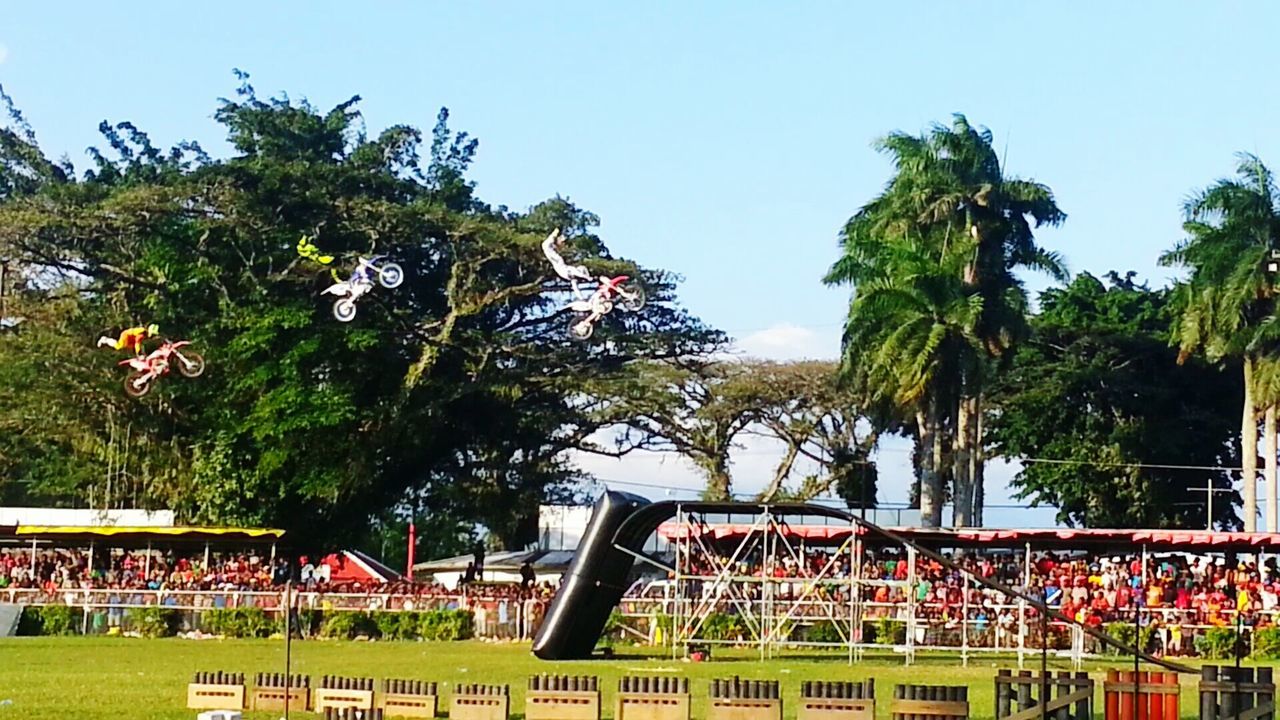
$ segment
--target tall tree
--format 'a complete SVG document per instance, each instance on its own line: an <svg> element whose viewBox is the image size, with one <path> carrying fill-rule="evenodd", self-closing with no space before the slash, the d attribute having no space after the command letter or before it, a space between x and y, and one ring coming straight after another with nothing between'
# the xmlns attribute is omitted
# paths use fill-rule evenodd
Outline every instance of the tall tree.
<svg viewBox="0 0 1280 720"><path fill-rule="evenodd" d="M846 226L841 239L843 254L825 278L829 284L854 285L846 342L846 368L851 375L875 376L854 367L863 351L847 352L853 338L878 344L885 338L868 338L860 312L870 312L869 304L859 302L859 283L878 276L882 284L901 274L900 285L913 283L930 260L956 277L950 303L963 301L971 310L963 326L950 331L967 339L946 348L945 363L935 364L927 392L909 393L901 399L923 400L923 406L915 407L917 444L921 444L921 510L925 525L940 525L944 476L954 476L955 525L968 525L980 518L982 465L980 420L983 385L992 363L1000 361L1025 333L1025 293L1014 271L1026 268L1064 277L1061 260L1035 243L1034 228L1061 223L1065 218L1047 185L1004 175L988 129L972 126L963 115L956 115L950 127L935 125L920 137L896 131L878 142L876 147L893 158L896 172L882 194L859 210ZM899 383L887 367L878 382ZM938 328L933 336L940 339L948 334ZM921 347L937 349L939 341Z"/></svg>
<svg viewBox="0 0 1280 720"><path fill-rule="evenodd" d="M1256 494L1258 419L1277 403L1277 394L1259 390L1276 384L1260 382L1280 355L1280 325L1277 321L1276 274L1269 262L1280 247L1280 196L1272 174L1257 156L1240 154L1235 177L1223 179L1189 197L1184 206L1186 238L1161 258L1163 264L1188 268L1191 276L1178 287L1178 312L1173 324L1180 362L1199 352L1211 361L1240 360L1243 374L1243 398L1240 428L1244 529L1256 530L1257 498ZM1268 484L1268 495L1275 497L1275 490ZM1273 456L1266 460L1271 467L1277 461Z"/></svg>
<svg viewBox="0 0 1280 720"><path fill-rule="evenodd" d="M0 257L16 259L23 273L16 300L26 321L22 333L0 335L0 379L27 383L28 392L0 395L0 428L21 427L22 433L0 432L0 493L58 502L173 506L186 521L282 525L299 543L331 544L362 536L369 519L407 505L457 521L480 522L513 547L535 539L537 504L571 496L579 474L564 457L614 417L580 402L583 385L626 381L631 364L673 357L697 358L718 349L723 338L673 305L674 277L612 256L592 231L597 219L559 197L521 214L487 206L464 175L478 145L439 116L427 158L420 157L421 132L396 125L371 138L364 132L355 97L327 111L283 98L261 99L242 75L243 85L214 115L227 130L233 155L215 160L191 144L163 152L132 124L102 125L106 148L90 152L93 167L81 175L55 171L22 128L3 136L11 149L0 153ZM537 249L552 222L572 227L577 258L602 273L626 271L646 286L651 301L642 312L606 317L591 345L567 340L563 290ZM209 371L197 381L165 382L143 402L124 401L113 357L91 348L98 334L152 321L170 336L194 339L209 359ZM293 247L304 233L345 267L373 251L394 255L408 272L402 287L366 298L354 323L336 323L318 293L331 279L300 260ZM26 182L39 169L45 180Z"/></svg>
<svg viewBox="0 0 1280 720"><path fill-rule="evenodd" d="M1172 311L1169 290L1153 291L1133 281L1133 275L1108 274L1105 283L1084 272L1066 287L1048 289L1040 295L1040 313L1032 319L1033 336L1017 349L1011 368L993 385L991 435L995 448L1003 457L1027 459L1012 483L1022 498L1059 507L1058 522L1095 527L1206 527L1206 489L1230 488L1229 472L1207 469L1234 464L1232 399L1239 388L1234 376L1195 358L1179 366L1166 338ZM1220 495L1215 500L1214 521L1223 528L1237 524L1231 504Z"/></svg>

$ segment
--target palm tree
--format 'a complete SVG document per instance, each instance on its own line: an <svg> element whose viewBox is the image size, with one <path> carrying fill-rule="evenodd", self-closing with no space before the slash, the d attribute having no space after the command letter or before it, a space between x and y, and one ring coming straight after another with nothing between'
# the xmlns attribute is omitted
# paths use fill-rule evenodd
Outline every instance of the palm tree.
<svg viewBox="0 0 1280 720"><path fill-rule="evenodd" d="M935 124L922 136L894 132L878 142L876 148L892 157L897 171L883 193L861 209L848 223L842 237L843 256L834 264L826 279L829 284L854 284L856 307L860 268L882 265L885 274L894 275L892 256L876 258L886 245L877 238L913 237L928 244L926 255L955 273L956 294L978 310L964 336L976 338L976 343L954 345L956 356L948 359L947 396L934 392L932 403L947 403L939 412L946 418L930 441L947 443L940 433L944 430L953 442L951 474L955 477L955 525L980 522L982 465L980 420L982 387L991 367L1026 333L1026 294L1014 271L1023 268L1046 271L1059 280L1066 275L1060 258L1036 245L1034 228L1061 223L1065 218L1048 186L1004 175L988 129L972 127L963 115L956 115L950 127ZM938 464L937 453L925 452ZM846 367L856 357L846 354ZM856 320L851 308L850 325ZM922 496L928 492L922 481Z"/></svg>
<svg viewBox="0 0 1280 720"><path fill-rule="evenodd" d="M937 253L938 242L920 235L880 238L846 234L846 245L853 246L828 277L828 281L855 285L844 336L844 367L866 393L885 397L904 412L906 422L914 422L916 441L920 449L921 512L923 525L935 528L941 524L948 447L946 442L963 367L975 354L981 342L972 332L982 311L982 299L978 294L965 292L957 258Z"/></svg>
<svg viewBox="0 0 1280 720"><path fill-rule="evenodd" d="M1235 177L1221 180L1190 197L1184 205L1186 239L1160 258L1163 265L1189 267L1191 276L1177 288L1177 317L1173 337L1180 347L1180 360L1199 351L1212 361L1240 359L1244 378L1241 431L1244 526L1247 531L1255 531L1257 509L1256 468L1259 409L1268 416L1268 433L1274 433L1276 394L1275 363L1280 357L1280 320L1277 316L1275 273L1270 266L1274 251L1280 250L1280 197L1272 173L1257 156L1239 153ZM1275 452L1267 457L1268 528L1275 531ZM1274 439L1267 439L1268 451L1274 449Z"/></svg>

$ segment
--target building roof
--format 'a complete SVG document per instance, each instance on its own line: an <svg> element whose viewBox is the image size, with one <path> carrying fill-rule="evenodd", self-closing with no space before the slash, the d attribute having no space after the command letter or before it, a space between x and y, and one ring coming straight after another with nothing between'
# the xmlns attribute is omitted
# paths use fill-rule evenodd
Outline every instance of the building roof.
<svg viewBox="0 0 1280 720"><path fill-rule="evenodd" d="M1152 551L1168 550L1213 552L1243 552L1280 549L1280 533L1260 533L1143 529L1084 529L1062 528L1047 529L943 528L889 528L892 532L930 548L986 547L1016 549L1030 544L1034 549L1080 549L1121 550L1145 547ZM669 521L659 526L658 533L665 539L674 540L700 536L716 540L739 540L758 527L748 523L727 523L685 524ZM784 536L813 543L842 543L855 531L852 525L783 524L774 526ZM861 530L869 542L877 540L867 530Z"/></svg>
<svg viewBox="0 0 1280 720"><path fill-rule="evenodd" d="M109 540L116 543L130 543L231 542L242 544L269 544L277 541L286 533L281 529L179 526L165 527L103 526L99 527L87 526L20 525L10 528L0 528L0 538L7 537L21 541L40 541L57 543L99 541Z"/></svg>
<svg viewBox="0 0 1280 720"><path fill-rule="evenodd" d="M556 551L532 550L530 551L507 551L490 553L485 556L484 567L486 571L518 572L525 561L529 561L535 571L552 572L566 571L574 555L573 551ZM414 573L451 572L464 572L474 558L469 554L417 563L413 567Z"/></svg>

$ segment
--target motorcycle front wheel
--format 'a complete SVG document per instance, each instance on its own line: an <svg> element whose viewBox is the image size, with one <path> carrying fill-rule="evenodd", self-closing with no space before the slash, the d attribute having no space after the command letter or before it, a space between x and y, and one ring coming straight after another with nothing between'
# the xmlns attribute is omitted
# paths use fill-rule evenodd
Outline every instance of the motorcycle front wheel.
<svg viewBox="0 0 1280 720"><path fill-rule="evenodd" d="M623 310L630 312L637 312L643 308L646 302L646 294L643 288L637 287L620 294L620 304Z"/></svg>
<svg viewBox="0 0 1280 720"><path fill-rule="evenodd" d="M201 354L193 352L177 353L178 357L177 369L180 374L187 378L196 378L203 374L205 367L205 361Z"/></svg>
<svg viewBox="0 0 1280 720"><path fill-rule="evenodd" d="M584 341L588 339L592 336L594 329L594 324L586 320L572 321L569 326L568 332L570 339L577 341Z"/></svg>
<svg viewBox="0 0 1280 720"><path fill-rule="evenodd" d="M383 287L389 289L394 289L403 283L404 279L404 272L401 266L395 263L388 263L379 267L378 276L378 280Z"/></svg>
<svg viewBox="0 0 1280 720"><path fill-rule="evenodd" d="M152 383L146 371L132 371L126 378L124 382L124 390L129 397L136 398L141 398L150 392Z"/></svg>
<svg viewBox="0 0 1280 720"><path fill-rule="evenodd" d="M346 298L335 301L333 308L333 314L336 319L341 322L349 322L355 318L357 310L354 302L349 299Z"/></svg>

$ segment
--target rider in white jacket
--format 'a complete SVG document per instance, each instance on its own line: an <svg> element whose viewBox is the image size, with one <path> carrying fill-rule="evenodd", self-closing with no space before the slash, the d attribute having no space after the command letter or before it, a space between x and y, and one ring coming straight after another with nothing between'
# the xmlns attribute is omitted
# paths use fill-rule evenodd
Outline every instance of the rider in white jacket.
<svg viewBox="0 0 1280 720"><path fill-rule="evenodd" d="M569 265L559 253L556 248L564 239L560 230L556 229L542 242L542 250L558 276L569 282L576 297L580 300L585 300L586 296L579 287L579 281L594 282L595 278L584 265Z"/></svg>

